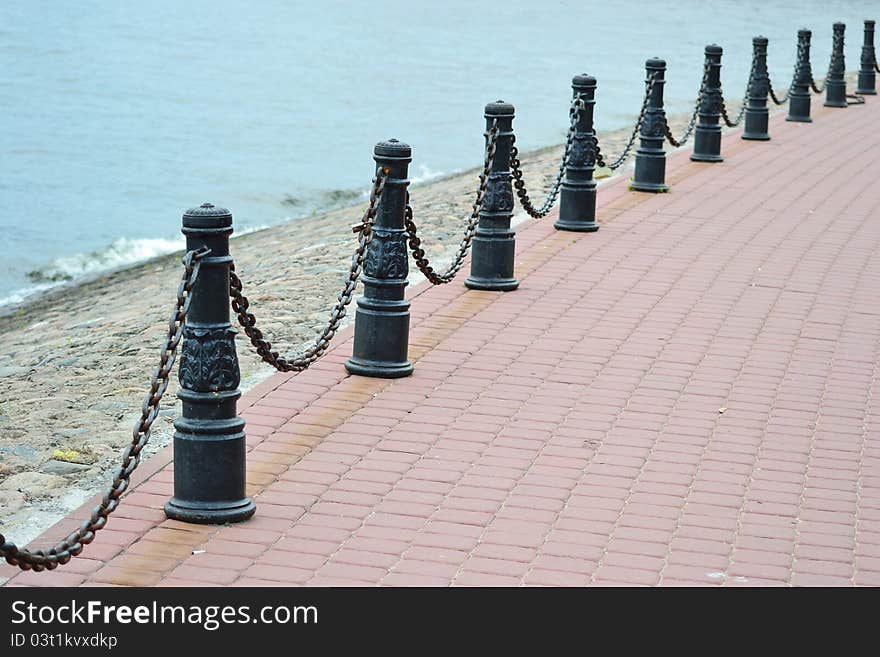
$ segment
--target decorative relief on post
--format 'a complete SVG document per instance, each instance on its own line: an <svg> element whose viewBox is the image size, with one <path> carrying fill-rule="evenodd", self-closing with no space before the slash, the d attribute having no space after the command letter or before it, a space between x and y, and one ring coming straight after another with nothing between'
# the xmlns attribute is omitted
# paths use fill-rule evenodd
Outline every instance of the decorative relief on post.
<svg viewBox="0 0 880 657"><path fill-rule="evenodd" d="M184 341L180 359L179 380L182 387L189 390L200 392L216 392L236 389L240 382L240 371L234 341L236 331L230 327L210 329L187 327L184 333Z"/></svg>
<svg viewBox="0 0 880 657"><path fill-rule="evenodd" d="M408 273L408 257L406 239L406 233L401 231L389 231L374 227L374 235L367 252L364 263L364 274L373 278L386 279L399 279L406 278Z"/></svg>
<svg viewBox="0 0 880 657"><path fill-rule="evenodd" d="M582 167L594 167L596 162L596 158L592 135L587 133L577 133L573 138L568 163L569 166L577 168Z"/></svg>
<svg viewBox="0 0 880 657"><path fill-rule="evenodd" d="M750 98L761 99L765 99L769 92L769 76L765 73L761 74L759 73L754 76L749 93Z"/></svg>
<svg viewBox="0 0 880 657"><path fill-rule="evenodd" d="M514 206L514 199L509 173L490 173L483 203L483 210L489 213L512 213Z"/></svg>
<svg viewBox="0 0 880 657"><path fill-rule="evenodd" d="M646 114L642 124L640 136L652 138L660 138L665 136L665 129L666 121L664 112L650 112Z"/></svg>
<svg viewBox="0 0 880 657"><path fill-rule="evenodd" d="M719 115L721 112L721 94L715 90L704 92L704 94L701 102L700 112L701 114L712 115Z"/></svg>

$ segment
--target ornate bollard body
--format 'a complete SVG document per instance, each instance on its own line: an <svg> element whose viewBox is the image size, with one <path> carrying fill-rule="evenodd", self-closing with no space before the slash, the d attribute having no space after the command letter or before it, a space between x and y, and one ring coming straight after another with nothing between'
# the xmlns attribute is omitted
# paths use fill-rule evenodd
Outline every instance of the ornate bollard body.
<svg viewBox="0 0 880 657"><path fill-rule="evenodd" d="M860 60L860 68L858 76L858 83L856 93L863 95L876 95L876 73L875 69L876 57L874 42L875 21L871 20L864 20L864 40Z"/></svg>
<svg viewBox="0 0 880 657"><path fill-rule="evenodd" d="M650 83L653 76L654 83L639 135L640 145L636 152L634 175L629 187L633 190L651 192L667 192L669 187L665 184L665 170L666 158L664 148L666 120L664 108L664 93L666 61L658 58L651 58L646 61L646 83Z"/></svg>
<svg viewBox="0 0 880 657"><path fill-rule="evenodd" d="M599 226L595 219L596 211L596 183L593 178L596 162L595 137L593 118L597 82L594 77L585 74L574 77L572 82L573 98L581 97L586 107L580 111L574 133L564 179L561 186L560 209L558 220L554 223L554 227L561 230L588 232L597 231Z"/></svg>
<svg viewBox="0 0 880 657"><path fill-rule="evenodd" d="M691 161L714 162L722 162L723 158L720 153L721 147L721 114L722 92L720 78L722 48L714 43L705 47L705 65L708 69L706 81L698 112L699 119L697 123L694 135L694 150L690 157Z"/></svg>
<svg viewBox="0 0 880 657"><path fill-rule="evenodd" d="M414 368L407 358L410 315L410 302L404 299L408 273L407 234L405 228L405 212L408 184L408 166L411 161L411 147L392 138L374 146L374 158L379 167L389 170L373 229L373 237L368 247L362 274L364 293L357 301L353 353L344 365L351 374L384 378L397 378L410 375Z"/></svg>
<svg viewBox="0 0 880 657"><path fill-rule="evenodd" d="M232 259L229 253L229 237L232 232L232 214L227 210L207 203L184 213L182 232L186 235L187 249L210 248L212 253L202 259L201 272L192 291L192 301L186 321L179 370L180 389L178 395L182 402L182 416L174 421L174 495L165 505L166 517L192 523L215 524L245 520L255 513L255 505L245 494L246 462L244 420L238 417L236 407L239 396L240 373L234 340L236 333L230 322L229 282Z"/></svg>
<svg viewBox="0 0 880 657"><path fill-rule="evenodd" d="M823 106L830 107L847 107L845 73L844 38L845 24L838 22L833 24L833 44L831 60L826 87L826 99Z"/></svg>
<svg viewBox="0 0 880 657"><path fill-rule="evenodd" d="M745 111L745 126L741 139L752 140L769 140L770 136L768 132L769 111L767 107L769 88L769 77L767 67L767 52L768 38L761 36L753 37L753 50L754 72L749 86L747 103Z"/></svg>
<svg viewBox="0 0 880 657"><path fill-rule="evenodd" d="M516 289L519 283L514 276L515 233L510 226L514 205L514 200L510 169L510 155L513 137L512 122L514 118L514 106L500 100L485 106L486 130L486 139L493 122L497 120L498 132L496 142L496 149L482 207L479 214L479 221L472 244L471 273L464 283L470 289L508 291Z"/></svg>
<svg viewBox="0 0 880 657"><path fill-rule="evenodd" d="M810 86L812 78L812 70L810 60L810 53L811 31L807 29L799 29L798 34L798 57L795 74L789 96L789 112L785 120L795 122L811 122L810 112L811 108Z"/></svg>

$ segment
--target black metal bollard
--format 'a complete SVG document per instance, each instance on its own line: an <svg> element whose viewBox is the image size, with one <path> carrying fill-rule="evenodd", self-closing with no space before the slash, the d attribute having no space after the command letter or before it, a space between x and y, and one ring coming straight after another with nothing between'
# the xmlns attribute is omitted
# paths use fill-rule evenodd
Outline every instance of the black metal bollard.
<svg viewBox="0 0 880 657"><path fill-rule="evenodd" d="M810 61L811 31L807 29L799 29L798 34L798 58L794 78L789 96L789 112L785 120L795 122L813 122L810 116L811 104L810 86L812 79L812 70Z"/></svg>
<svg viewBox="0 0 880 657"><path fill-rule="evenodd" d="M486 105L484 115L486 119L486 138L493 122L497 120L498 132L496 142L496 149L482 207L479 216L479 221L472 244L471 273L464 283L469 289L509 291L517 288L519 284L514 275L515 233L510 226L514 204L510 167L510 154L513 137L512 122L514 118L514 106L500 100Z"/></svg>
<svg viewBox="0 0 880 657"><path fill-rule="evenodd" d="M596 163L595 138L593 119L597 82L594 77L584 74L573 77L572 83L573 97L580 97L586 106L580 112L573 137L564 179L561 186L560 209L558 220L554 223L554 227L561 230L591 232L598 230L599 226L596 220L596 183L593 177Z"/></svg>
<svg viewBox="0 0 880 657"><path fill-rule="evenodd" d="M769 111L767 107L769 88L769 77L767 67L767 54L768 38L761 36L753 37L753 50L754 72L749 86L747 103L745 111L745 125L742 139L749 140L769 140L770 136L768 132Z"/></svg>
<svg viewBox="0 0 880 657"><path fill-rule="evenodd" d="M240 374L234 339L236 334L230 322L229 282L232 259L229 253L229 237L232 232L232 215L228 210L206 203L183 214L183 229L189 250L207 246L212 252L201 260L201 271L191 293L191 305L187 316L179 368L180 389L178 395L182 402L182 416L174 420L174 495L165 505L166 517L192 523L218 524L245 520L254 514L256 506L245 494L246 460L245 421L237 416L236 404L241 394L239 388Z"/></svg>
<svg viewBox="0 0 880 657"><path fill-rule="evenodd" d="M411 375L414 366L407 359L410 316L410 302L404 299L408 273L407 234L405 228L405 210L408 181L408 166L412 159L410 146L391 138L374 146L374 158L378 166L389 171L373 229L374 234L365 258L362 277L365 292L357 301L353 353L344 365L350 374L383 378L397 378Z"/></svg>
<svg viewBox="0 0 880 657"><path fill-rule="evenodd" d="M715 44L705 46L705 64L708 68L708 73L706 77L706 84L701 100L698 113L699 117L694 134L694 150L690 157L691 161L714 162L722 162L723 158L720 153L721 145L721 114L722 92L720 78L722 48Z"/></svg>
<svg viewBox="0 0 880 657"><path fill-rule="evenodd" d="M860 60L860 68L858 76L858 82L856 93L862 95L876 95L876 74L875 70L876 56L874 45L875 20L864 20L864 40Z"/></svg>
<svg viewBox="0 0 880 657"><path fill-rule="evenodd" d="M837 21L833 26L833 46L831 60L826 88L826 99L823 106L830 107L847 107L845 73L844 38L845 24Z"/></svg>
<svg viewBox="0 0 880 657"><path fill-rule="evenodd" d="M636 152L634 175L629 187L631 190L651 192L667 192L669 187L665 184L665 173L666 157L664 149L666 119L664 108L664 93L666 61L658 58L651 58L646 61L646 83L649 83L653 75L655 81L651 93L640 132L640 145Z"/></svg>

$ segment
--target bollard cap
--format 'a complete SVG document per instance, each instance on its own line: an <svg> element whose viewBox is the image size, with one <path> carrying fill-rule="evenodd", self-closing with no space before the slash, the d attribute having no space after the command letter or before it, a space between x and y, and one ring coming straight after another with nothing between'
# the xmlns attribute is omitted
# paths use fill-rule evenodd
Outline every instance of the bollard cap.
<svg viewBox="0 0 880 657"><path fill-rule="evenodd" d="M716 44L710 44L705 47L705 54L710 55L722 55L723 51L722 47Z"/></svg>
<svg viewBox="0 0 880 657"><path fill-rule="evenodd" d="M802 27L802 28L798 30L798 37L806 37L809 39L812 35L813 37L813 31L808 29L804 27Z"/></svg>
<svg viewBox="0 0 880 657"><path fill-rule="evenodd" d="M864 22L865 27L872 28L875 26L875 20L865 19Z"/></svg>
<svg viewBox="0 0 880 657"><path fill-rule="evenodd" d="M488 118L492 117L507 116L514 116L514 107L513 105L502 100L498 100L488 104L485 107L484 115Z"/></svg>
<svg viewBox="0 0 880 657"><path fill-rule="evenodd" d="M764 36L756 36L754 37L753 38L753 44L756 45L764 45L766 46L769 42L768 38Z"/></svg>
<svg viewBox="0 0 880 657"><path fill-rule="evenodd" d="M844 31L846 26L845 23L839 22L834 22L833 27L834 31Z"/></svg>
<svg viewBox="0 0 880 657"><path fill-rule="evenodd" d="M666 61L660 58L655 57L647 59L645 65L646 69L653 70L666 70Z"/></svg>
<svg viewBox="0 0 880 657"><path fill-rule="evenodd" d="M587 74L581 74L573 77L572 82L572 86L575 88L595 89L597 85L597 81L595 77Z"/></svg>
<svg viewBox="0 0 880 657"><path fill-rule="evenodd" d="M226 208L219 207L207 202L198 207L189 209L183 214L182 221L184 228L220 228L232 226L232 213Z"/></svg>
<svg viewBox="0 0 880 657"><path fill-rule="evenodd" d="M374 154L377 158L390 159L402 159L410 161L412 152L409 145L393 138L377 143L374 148Z"/></svg>

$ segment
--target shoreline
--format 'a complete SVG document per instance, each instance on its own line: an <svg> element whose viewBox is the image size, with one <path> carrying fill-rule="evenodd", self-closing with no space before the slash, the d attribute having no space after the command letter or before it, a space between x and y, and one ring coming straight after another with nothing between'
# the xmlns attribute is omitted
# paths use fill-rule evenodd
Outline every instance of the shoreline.
<svg viewBox="0 0 880 657"><path fill-rule="evenodd" d="M0 314L0 378L6 391L0 406L0 526L8 538L22 546L106 485L107 473L115 468L120 451L127 445L155 362L180 275L180 251L51 289ZM365 202L361 202L246 233L232 240L231 251L262 330L281 353L300 350L324 326L357 242L348 227L359 219ZM477 184L479 166L412 186L412 199L423 247L433 264L442 267L455 253ZM562 144L522 153L520 157L532 198L538 202L556 175ZM172 418L178 414L177 377L173 375L144 458L167 446L173 433ZM236 339L244 392L276 372L258 358L241 330ZM605 153L620 153L632 128L601 135ZM690 115L668 116L673 132L680 133ZM517 204L513 225L529 219ZM409 280L413 285L423 278L412 265ZM613 176L631 173L633 158ZM351 323L354 313L351 305L342 326Z"/></svg>

